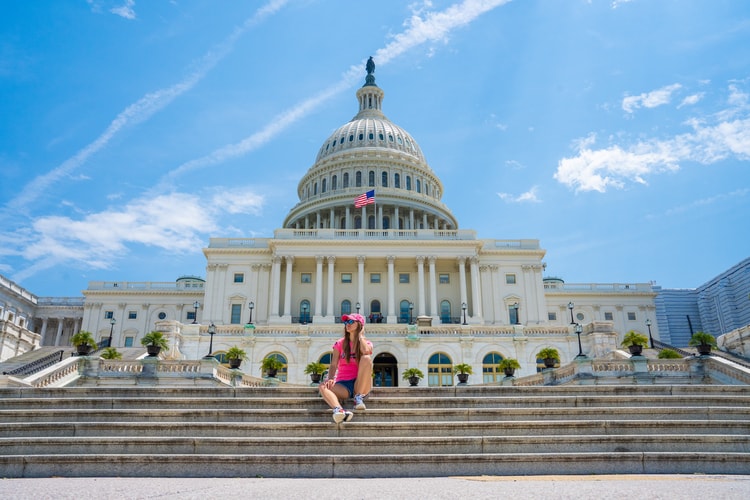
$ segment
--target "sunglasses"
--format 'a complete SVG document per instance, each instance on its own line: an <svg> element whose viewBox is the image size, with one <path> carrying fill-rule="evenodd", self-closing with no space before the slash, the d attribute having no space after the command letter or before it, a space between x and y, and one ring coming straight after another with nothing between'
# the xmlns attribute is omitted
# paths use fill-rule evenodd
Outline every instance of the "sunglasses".
<svg viewBox="0 0 750 500"><path fill-rule="evenodd" d="M347 325L348 325L352 324L357 322L358 321L351 319L349 319L343 322Z"/></svg>

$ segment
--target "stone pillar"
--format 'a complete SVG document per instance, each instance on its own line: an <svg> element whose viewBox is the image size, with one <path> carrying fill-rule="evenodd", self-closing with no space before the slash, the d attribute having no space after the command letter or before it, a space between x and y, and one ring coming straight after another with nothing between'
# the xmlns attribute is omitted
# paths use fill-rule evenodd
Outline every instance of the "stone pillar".
<svg viewBox="0 0 750 500"><path fill-rule="evenodd" d="M357 256L358 270L358 294L357 303L358 301L365 312L366 310L364 300L364 267L366 258L363 256Z"/></svg>
<svg viewBox="0 0 750 500"><path fill-rule="evenodd" d="M291 321L292 297L292 283L294 256L285 256L286 264L285 288L284 311L284 316L285 320Z"/></svg>
<svg viewBox="0 0 750 500"><path fill-rule="evenodd" d="M426 314L424 276L424 264L425 256L418 256L416 260L417 261L418 281L418 309L417 316L423 316Z"/></svg>
<svg viewBox="0 0 750 500"><path fill-rule="evenodd" d="M474 257L471 260L470 268L471 274L473 298L472 309L472 318L474 321L483 322L482 303L481 288L479 280L478 258Z"/></svg>
<svg viewBox="0 0 750 500"><path fill-rule="evenodd" d="M41 345L46 345L46 335L48 323L48 317L47 319L46 317L42 319L42 325L40 334L41 340Z"/></svg>
<svg viewBox="0 0 750 500"><path fill-rule="evenodd" d="M460 293L460 297L461 303L459 306L462 315L463 313L463 303L468 305L467 296L467 288L465 267L466 257L458 257L459 279ZM461 321L463 322L463 317Z"/></svg>
<svg viewBox="0 0 750 500"><path fill-rule="evenodd" d="M390 324L394 324L398 322L395 304L395 277L394 270L395 256L387 256L388 275L387 276L388 297L387 316L386 321Z"/></svg>
<svg viewBox="0 0 750 500"><path fill-rule="evenodd" d="M323 264L324 256L316 256L316 265L315 290L314 317L313 322L322 320L322 296L323 274Z"/></svg>
<svg viewBox="0 0 750 500"><path fill-rule="evenodd" d="M328 270L328 280L327 301L326 305L325 316L331 320L331 322L335 322L334 316L335 312L334 301L334 266L336 257L332 256L327 256Z"/></svg>
<svg viewBox="0 0 750 500"><path fill-rule="evenodd" d="M433 319L433 325L439 325L439 315L437 299L437 281L435 263L437 258L433 256L428 257L429 269L430 300L430 312Z"/></svg>
<svg viewBox="0 0 750 500"><path fill-rule="evenodd" d="M271 278L272 299L271 306L271 320L279 318L280 287L280 274L281 256L273 256L273 261L272 265Z"/></svg>
<svg viewBox="0 0 750 500"><path fill-rule="evenodd" d="M59 346L61 340L63 328L64 320L64 318L57 318L58 322L56 336L54 345Z"/></svg>

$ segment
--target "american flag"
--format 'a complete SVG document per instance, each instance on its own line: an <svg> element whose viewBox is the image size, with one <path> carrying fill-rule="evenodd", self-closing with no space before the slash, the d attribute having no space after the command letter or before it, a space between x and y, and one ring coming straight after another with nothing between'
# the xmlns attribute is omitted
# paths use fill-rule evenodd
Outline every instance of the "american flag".
<svg viewBox="0 0 750 500"><path fill-rule="evenodd" d="M355 198L354 204L355 208L359 208L369 204L375 203L375 190L371 190Z"/></svg>

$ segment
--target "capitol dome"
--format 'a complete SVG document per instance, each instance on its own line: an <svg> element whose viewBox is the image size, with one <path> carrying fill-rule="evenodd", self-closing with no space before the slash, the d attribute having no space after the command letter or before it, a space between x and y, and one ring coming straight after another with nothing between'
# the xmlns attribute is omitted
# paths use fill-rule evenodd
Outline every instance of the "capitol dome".
<svg viewBox="0 0 750 500"><path fill-rule="evenodd" d="M450 211L441 201L444 186L427 163L417 142L407 131L390 121L382 112L384 91L375 84L374 63L371 57L367 64L367 75L365 84L355 92L360 108L352 120L336 129L324 142L318 152L315 162L298 183L299 202L287 215L282 227L301 229L329 228L340 229L458 229L457 221ZM371 204L355 208L354 199L370 192L374 195Z"/></svg>

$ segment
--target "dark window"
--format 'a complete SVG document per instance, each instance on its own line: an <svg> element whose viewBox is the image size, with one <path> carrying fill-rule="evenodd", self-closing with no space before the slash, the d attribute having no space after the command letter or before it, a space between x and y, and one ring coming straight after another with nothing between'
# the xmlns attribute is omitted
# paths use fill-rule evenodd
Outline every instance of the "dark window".
<svg viewBox="0 0 750 500"><path fill-rule="evenodd" d="M244 281L244 274L242 273L234 273L234 283L243 283Z"/></svg>
<svg viewBox="0 0 750 500"><path fill-rule="evenodd" d="M394 173L394 187L396 188L400 188L400 176L397 172L395 175Z"/></svg>
<svg viewBox="0 0 750 500"><path fill-rule="evenodd" d="M382 172L381 179L382 188L383 187L388 187L388 173L386 172Z"/></svg>
<svg viewBox="0 0 750 500"><path fill-rule="evenodd" d="M362 173L358 171L355 175L355 187L361 187L362 185Z"/></svg>
<svg viewBox="0 0 750 500"><path fill-rule="evenodd" d="M368 186L370 187L374 187L375 185L375 173L374 171L370 171L368 175Z"/></svg>

